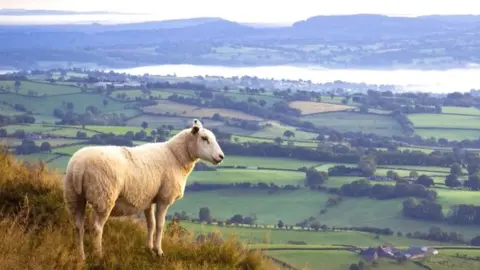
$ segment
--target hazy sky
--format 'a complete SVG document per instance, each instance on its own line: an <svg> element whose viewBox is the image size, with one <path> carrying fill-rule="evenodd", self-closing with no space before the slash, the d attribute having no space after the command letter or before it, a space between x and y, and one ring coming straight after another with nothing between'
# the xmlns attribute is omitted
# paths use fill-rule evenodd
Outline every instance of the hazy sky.
<svg viewBox="0 0 480 270"><path fill-rule="evenodd" d="M231 20L243 22L260 22L287 23L307 18L315 15L328 14L344 14L367 13L414 16L428 14L480 14L480 6L474 0L386 0L275 0L168 0L53 0L0 0L0 8L51 9L85 11L107 11L153 13L158 20L195 17L220 17Z"/></svg>

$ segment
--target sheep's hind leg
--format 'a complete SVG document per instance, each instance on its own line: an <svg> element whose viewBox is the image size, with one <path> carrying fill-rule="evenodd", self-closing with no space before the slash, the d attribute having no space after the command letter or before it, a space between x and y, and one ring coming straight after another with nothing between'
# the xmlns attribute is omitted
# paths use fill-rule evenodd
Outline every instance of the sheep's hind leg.
<svg viewBox="0 0 480 270"><path fill-rule="evenodd" d="M77 248L79 255L80 259L83 261L85 260L84 243L84 230L85 232L84 226L85 220L86 202L85 198L79 196L78 199L75 214L75 218L76 238Z"/></svg>
<svg viewBox="0 0 480 270"><path fill-rule="evenodd" d="M153 251L153 244L154 228L155 224L154 209L153 205L150 205L150 207L144 210L145 220L146 218L147 230L147 236L146 245L149 250Z"/></svg>
<svg viewBox="0 0 480 270"><path fill-rule="evenodd" d="M112 207L106 211L98 212L100 211L95 211L94 230L93 228L94 234L94 244L93 244L95 252L98 258L102 258L103 256L102 243L103 232L105 224L110 215L111 212L113 208L113 205Z"/></svg>
<svg viewBox="0 0 480 270"><path fill-rule="evenodd" d="M164 253L163 252L161 242L162 242L163 232L163 227L165 222L165 218L169 205L161 202L157 202L156 205L156 230L154 246L154 250L157 255L161 257L162 257Z"/></svg>

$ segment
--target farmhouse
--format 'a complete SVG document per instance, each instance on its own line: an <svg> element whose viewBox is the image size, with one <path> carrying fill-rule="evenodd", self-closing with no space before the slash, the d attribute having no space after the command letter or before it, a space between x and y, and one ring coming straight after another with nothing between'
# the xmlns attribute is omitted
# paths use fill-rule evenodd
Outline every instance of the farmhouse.
<svg viewBox="0 0 480 270"><path fill-rule="evenodd" d="M392 246L385 245L381 245L376 248L370 247L362 250L359 254L363 257L368 261L374 261L380 257L388 258L393 259L413 259L422 258L428 255L437 255L438 251L425 246L412 246L405 250L398 249Z"/></svg>

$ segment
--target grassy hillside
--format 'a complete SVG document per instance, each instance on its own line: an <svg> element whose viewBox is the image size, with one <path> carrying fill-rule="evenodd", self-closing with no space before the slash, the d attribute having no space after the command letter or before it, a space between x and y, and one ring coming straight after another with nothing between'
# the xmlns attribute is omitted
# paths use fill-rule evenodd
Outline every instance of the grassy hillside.
<svg viewBox="0 0 480 270"><path fill-rule="evenodd" d="M0 178L0 205L3 210L0 214L0 269L27 269L34 268L63 269L83 269L77 258L74 246L74 229L63 203L61 186L58 177L42 167L27 168L19 163L10 155L4 152L0 153L0 167L2 171ZM207 239L206 243L199 243L192 237L180 235L176 224L170 223L162 243L167 256L162 259L154 259L144 247L146 233L144 228L131 220L111 218L106 224L103 243L106 257L100 261L87 257L86 268L119 269L155 269L276 269L273 264L265 259L257 252L250 252L246 247L239 245L233 240L227 239L221 244ZM86 254L91 252L89 235L86 239ZM90 231L87 224L87 236Z"/></svg>
<svg viewBox="0 0 480 270"><path fill-rule="evenodd" d="M365 114L346 112L336 112L332 113L319 114L301 117L300 119L304 121L309 121L320 126L327 126L343 132L349 131L356 132L362 131L375 133L380 135L391 136L404 133L403 132L400 125L396 120L389 116L378 115L374 114Z"/></svg>

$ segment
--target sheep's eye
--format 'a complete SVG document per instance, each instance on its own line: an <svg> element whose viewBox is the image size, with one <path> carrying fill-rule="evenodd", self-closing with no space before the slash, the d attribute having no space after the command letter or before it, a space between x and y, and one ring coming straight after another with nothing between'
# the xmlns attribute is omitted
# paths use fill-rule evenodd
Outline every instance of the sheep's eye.
<svg viewBox="0 0 480 270"><path fill-rule="evenodd" d="M202 136L201 138L202 140L207 142L208 143L209 142L207 137Z"/></svg>

